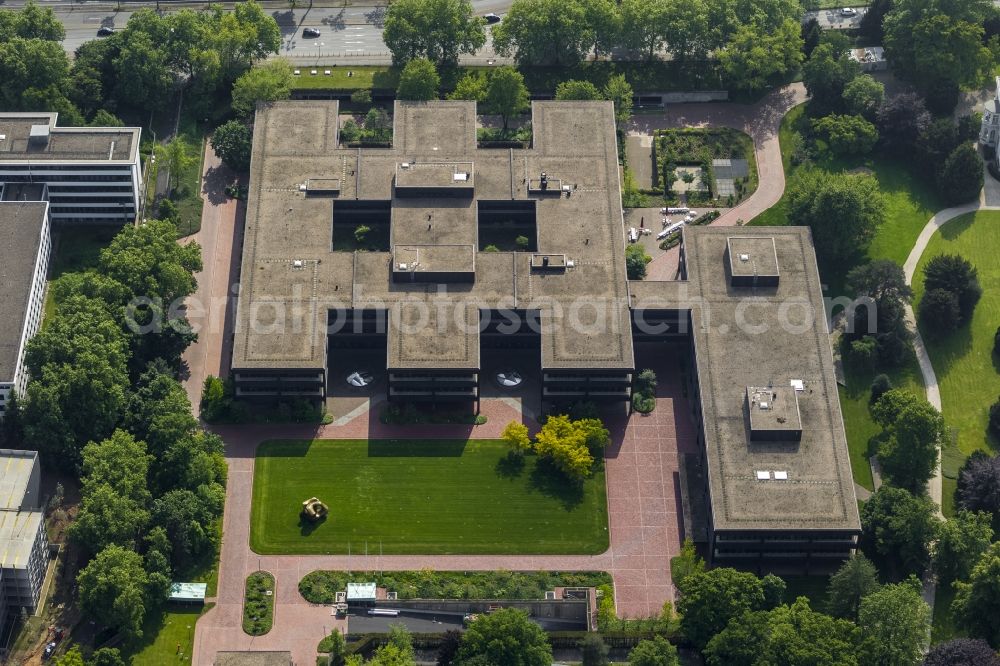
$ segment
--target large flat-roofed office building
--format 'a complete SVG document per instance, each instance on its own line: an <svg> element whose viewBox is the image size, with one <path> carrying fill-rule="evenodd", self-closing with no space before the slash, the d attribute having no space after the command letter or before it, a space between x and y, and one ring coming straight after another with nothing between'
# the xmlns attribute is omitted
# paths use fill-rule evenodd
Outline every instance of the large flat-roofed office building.
<svg viewBox="0 0 1000 666"><path fill-rule="evenodd" d="M284 102L257 109L240 294L232 365L237 394L242 397L302 396L320 399L326 394L328 360L335 355L350 356L357 345L384 345L387 395L391 400L475 403L479 398L481 347L532 338L539 349L542 397L546 400L628 400L634 362L627 300L618 166L612 104L601 102L535 102L532 108L533 146L529 149L477 149L475 102L395 103L392 149L346 148L339 144L337 102ZM484 239L500 227L515 229L529 241L525 251L485 251ZM360 224L383 241L372 251L344 251Z"/></svg>
<svg viewBox="0 0 1000 666"><path fill-rule="evenodd" d="M391 401L477 401L484 350L512 347L536 349L541 400L550 403L629 401L636 351L657 354L657 344L677 346L690 356L684 373L702 449L689 485L688 510L702 516L691 535L707 544L714 561L748 567L820 567L852 553L860 528L817 267L807 228L689 228L683 232L680 273L674 281L627 281L624 264L625 243L612 105L601 102L535 102L532 109L531 149L477 149L473 102L396 103L392 149L345 148L339 145L336 102L285 102L258 109L232 371L238 396L263 400L327 396L330 364L363 348L385 351L384 387ZM523 234L529 241L523 251L483 251L498 228ZM363 224L380 247L348 252L355 229Z"/></svg>
<svg viewBox="0 0 1000 666"><path fill-rule="evenodd" d="M40 507L40 472L37 452L0 449L0 602L0 629L4 628L8 619L22 609L33 612L38 605L48 559L48 547L44 523L44 514Z"/></svg>
<svg viewBox="0 0 1000 666"><path fill-rule="evenodd" d="M47 273L51 249L51 236L48 216L49 204L39 200L20 201L16 195L23 190L30 190L27 195L35 198L42 188L37 186L6 187L0 198L0 281L3 285L0 295L0 419L4 412L13 389L23 396L29 379L24 360L27 342L39 329L43 315ZM8 195L15 199L9 202Z"/></svg>
<svg viewBox="0 0 1000 666"><path fill-rule="evenodd" d="M679 281L628 282L635 319L648 327L660 323L666 330L652 335L675 335L686 343L695 372L687 375L702 456L700 463L704 484L690 483L690 505L700 506L709 530L702 530L715 563L765 569L783 566L820 570L847 557L856 547L860 525L818 270L809 229L802 227L759 227L727 228L695 227L684 230Z"/></svg>
<svg viewBox="0 0 1000 666"><path fill-rule="evenodd" d="M77 225L94 224L122 226L135 220L139 207L142 178L139 153L140 128L58 127L56 113L0 112L0 189L28 184L45 186L44 195L51 205L52 223Z"/></svg>

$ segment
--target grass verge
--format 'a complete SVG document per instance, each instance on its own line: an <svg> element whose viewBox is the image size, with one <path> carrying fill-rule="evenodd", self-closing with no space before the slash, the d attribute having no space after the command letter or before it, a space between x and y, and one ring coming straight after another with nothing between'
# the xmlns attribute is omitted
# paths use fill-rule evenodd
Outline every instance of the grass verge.
<svg viewBox="0 0 1000 666"><path fill-rule="evenodd" d="M143 627L143 636L133 643L122 647L122 651L127 663L137 666L161 666L165 664L190 664L192 660L193 641L195 625L199 618L210 609L211 605L200 607L171 605L161 612L147 617Z"/></svg>
<svg viewBox="0 0 1000 666"><path fill-rule="evenodd" d="M600 468L583 485L569 483L531 457L512 463L506 445L498 440L318 440L266 442L259 447L255 466L250 545L260 554L341 554L366 552L440 554L453 553L474 554L597 554L607 549L609 541L604 472ZM302 502L314 495L331 507L328 519L318 524L304 522L298 517Z"/></svg>

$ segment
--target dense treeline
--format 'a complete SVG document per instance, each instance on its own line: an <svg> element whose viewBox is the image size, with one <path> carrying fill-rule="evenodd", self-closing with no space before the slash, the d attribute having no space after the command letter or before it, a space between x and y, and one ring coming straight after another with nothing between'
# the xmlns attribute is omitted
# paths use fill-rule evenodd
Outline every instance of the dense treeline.
<svg viewBox="0 0 1000 666"><path fill-rule="evenodd" d="M223 510L226 471L221 438L201 429L178 377L183 349L196 338L178 305L195 290L194 272L201 269L200 246L176 243L176 228L170 223L154 221L123 229L102 252L95 268L62 275L50 285L56 307L41 332L29 341L26 356L31 378L25 396L15 401L4 424L7 444L40 450L44 465L80 475L82 503L68 534L84 566L78 576L80 608L99 623L131 637L139 635L146 614L164 602L175 572L186 573L202 559L213 555L218 541L216 523Z"/></svg>
<svg viewBox="0 0 1000 666"><path fill-rule="evenodd" d="M279 49L281 37L277 23L253 0L235 5L234 11L224 11L217 5L206 11L183 10L163 15L146 8L137 10L125 27L107 37L82 43L71 64L60 42L65 31L50 8L40 9L31 1L20 12L6 11L0 13L0 99L7 110L59 111L61 125L82 125L89 121L96 125L121 124L113 115L129 110L149 111L166 101L177 87L188 86L194 105L211 104L214 91L228 88L249 66Z"/></svg>

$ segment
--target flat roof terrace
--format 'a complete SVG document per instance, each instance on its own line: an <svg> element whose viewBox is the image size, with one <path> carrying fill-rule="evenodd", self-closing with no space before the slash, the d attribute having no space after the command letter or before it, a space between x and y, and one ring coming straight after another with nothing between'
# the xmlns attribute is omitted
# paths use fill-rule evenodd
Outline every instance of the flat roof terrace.
<svg viewBox="0 0 1000 666"><path fill-rule="evenodd" d="M27 316L35 269L44 228L47 223L48 203L33 201L21 202L0 202L0 284L4 285L0 292L0 381L13 381L17 366L22 334Z"/></svg>
<svg viewBox="0 0 1000 666"><path fill-rule="evenodd" d="M57 113L29 113L7 112L0 115L0 163L21 162L132 162L136 160L141 129L137 128L57 127Z"/></svg>
<svg viewBox="0 0 1000 666"><path fill-rule="evenodd" d="M613 106L607 102L535 102L532 106L534 147L523 150L477 150L475 102L396 102L392 148L343 149L336 143L338 104L330 101L290 101L261 106L257 111L233 368L323 367L326 351L317 334L325 327L306 321L298 329L251 326L254 316L277 304L325 320L328 307L389 308L408 299L430 297L450 302L454 312L501 307L538 309L551 312L543 331L542 365L557 368L613 368L630 371L634 364L627 309L623 232ZM532 269L529 252L479 252L478 202L533 201L536 254L566 257L561 271ZM361 222L364 206L385 204L390 210L389 251L347 253L332 250L331 225L337 225L338 205L349 203L340 234ZM448 354L423 354L426 344L415 339L410 353L404 340L395 342L400 363L439 363L442 369L463 368L478 362L478 329L447 325L434 343L469 351L453 358ZM542 172L570 186L570 193L533 195L527 185ZM340 191L308 194L308 181L329 178L340 179ZM416 197L400 196L399 184L432 188ZM451 197L446 190L460 185L470 189L471 197ZM414 281L398 281L402 262ZM454 274L474 277L474 281L455 285ZM442 277L420 283L419 274ZM467 173L468 179L455 181L455 175Z"/></svg>

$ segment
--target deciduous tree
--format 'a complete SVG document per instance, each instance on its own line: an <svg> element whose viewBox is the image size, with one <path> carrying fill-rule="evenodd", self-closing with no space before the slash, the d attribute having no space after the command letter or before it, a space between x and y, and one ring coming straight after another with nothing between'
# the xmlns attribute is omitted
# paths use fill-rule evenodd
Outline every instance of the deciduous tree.
<svg viewBox="0 0 1000 666"><path fill-rule="evenodd" d="M442 66L457 65L460 54L473 54L485 45L485 33L483 20L476 15L469 0L398 0L390 4L385 16L383 39L392 54L394 64L403 65L415 58L426 58Z"/></svg>
<svg viewBox="0 0 1000 666"><path fill-rule="evenodd" d="M503 133L507 132L510 118L522 112L528 105L528 93L522 74L512 67L503 66L496 69L490 74L486 94L486 108L492 113L500 115L503 123Z"/></svg>
<svg viewBox="0 0 1000 666"><path fill-rule="evenodd" d="M847 261L858 255L886 218L885 200L874 177L863 174L834 174L812 169L800 170L792 180L787 193L789 201L789 219L791 223L811 227L815 246L822 262L827 265Z"/></svg>
<svg viewBox="0 0 1000 666"><path fill-rule="evenodd" d="M866 596L878 590L880 586L877 568L863 555L858 553L846 561L831 578L827 590L828 602L827 606L830 613L835 616L853 621L857 620L861 600Z"/></svg>
<svg viewBox="0 0 1000 666"><path fill-rule="evenodd" d="M412 101L427 101L438 98L440 83L440 77L434 65L430 60L423 58L416 58L408 61L402 71L397 90L397 99Z"/></svg>
<svg viewBox="0 0 1000 666"><path fill-rule="evenodd" d="M480 658L491 664L503 664L507 666L550 666L552 659L551 646L544 631L536 624L530 620L525 612L510 607L495 612L480 616L470 624L463 637L457 661L466 664L469 660Z"/></svg>
<svg viewBox="0 0 1000 666"><path fill-rule="evenodd" d="M558 83L555 95L557 100L598 100L602 99L601 93L595 85L589 81L583 80L569 80Z"/></svg>
<svg viewBox="0 0 1000 666"><path fill-rule="evenodd" d="M237 120L230 120L218 127L212 135L211 140L212 148L224 163L236 172L243 172L249 170L252 150L252 129L246 124Z"/></svg>
<svg viewBox="0 0 1000 666"><path fill-rule="evenodd" d="M232 91L232 109L240 117L248 118L252 116L258 102L270 102L288 99L290 95L292 81L293 77L291 65L283 59L272 59L262 65L253 68L243 74L235 81Z"/></svg>
<svg viewBox="0 0 1000 666"><path fill-rule="evenodd" d="M146 588L148 580L140 555L134 551L112 544L103 550L79 573L77 578L81 610L100 624L119 630L129 637L142 637L142 625L146 607Z"/></svg>
<svg viewBox="0 0 1000 666"><path fill-rule="evenodd" d="M934 569L943 583L967 579L971 573L973 567L979 560L992 542L994 534L991 524L991 515L986 512L959 511L955 516L941 524L934 547Z"/></svg>
<svg viewBox="0 0 1000 666"><path fill-rule="evenodd" d="M863 598L860 606L858 624L861 630L862 641L858 661L864 666L897 665L901 666L918 663L930 628L931 610L920 596L920 582L912 577L907 581L893 585L887 585Z"/></svg>
<svg viewBox="0 0 1000 666"><path fill-rule="evenodd" d="M711 638L722 631L731 620L751 611L763 610L765 602L764 589L761 580L751 573L741 572L728 568L717 568L702 572L693 573L685 577L680 588L682 594L677 605L681 618L681 626L685 636L696 646L705 647Z"/></svg>
<svg viewBox="0 0 1000 666"><path fill-rule="evenodd" d="M953 610L961 625L965 627L971 637L985 639L995 650L1000 646L1000 542L992 544L980 558L973 568L968 582L955 582L956 596L953 605Z"/></svg>
<svg viewBox="0 0 1000 666"><path fill-rule="evenodd" d="M580 0L515 0L501 23L493 28L493 38L497 51L502 55L514 57L519 64L575 65L594 44L594 30L588 23L587 9Z"/></svg>
<svg viewBox="0 0 1000 666"><path fill-rule="evenodd" d="M660 635L653 638L641 640L630 652L628 656L628 662L630 666L679 666L679 659L676 647Z"/></svg>
<svg viewBox="0 0 1000 666"><path fill-rule="evenodd" d="M924 659L923 666L1000 666L1000 656L982 639L957 638L933 645Z"/></svg>
<svg viewBox="0 0 1000 666"><path fill-rule="evenodd" d="M905 572L921 573L929 561L929 544L936 535L938 523L933 502L925 496L916 497L904 489L883 484L871 497L862 509L861 516L864 540L877 552Z"/></svg>

